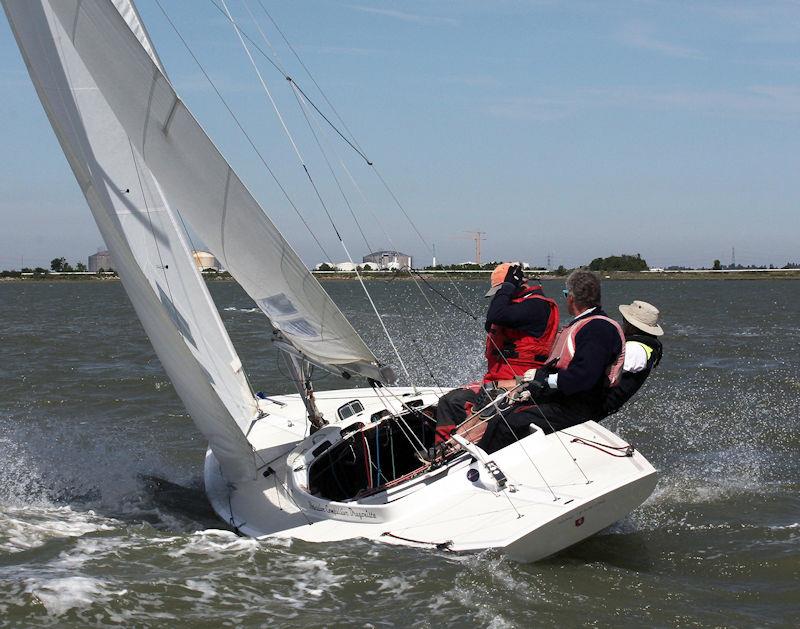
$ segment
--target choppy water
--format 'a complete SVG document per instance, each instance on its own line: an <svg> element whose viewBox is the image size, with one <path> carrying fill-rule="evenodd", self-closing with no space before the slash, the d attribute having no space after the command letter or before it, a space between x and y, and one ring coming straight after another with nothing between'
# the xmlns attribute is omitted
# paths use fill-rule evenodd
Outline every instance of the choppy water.
<svg viewBox="0 0 800 629"><path fill-rule="evenodd" d="M265 543L237 537L206 512L202 500L188 491L176 501L159 501L139 477L156 475L187 486L200 487L204 445L174 394L118 283L0 283L0 626L89 626L122 623L138 626L485 626L489 627L641 624L663 626L797 626L800 614L800 281L607 282L604 300L610 313L623 301L639 298L654 302L664 311L665 358L636 401L607 423L636 445L662 472L656 492L641 508L606 531L546 561L531 565L514 564L493 553L457 556L356 541L339 544ZM427 295L440 316L432 317L424 297L413 283L373 281L370 285L415 379L453 385L480 373L481 329L434 294ZM291 391L277 367L263 318L234 283L213 283L210 288L256 388L275 393ZM339 281L325 285L380 356L390 357L356 282ZM479 314L485 306L482 283L461 283L458 287ZM338 388L346 384L333 376L319 381L318 388ZM438 282L435 287L454 296L454 288Z"/></svg>

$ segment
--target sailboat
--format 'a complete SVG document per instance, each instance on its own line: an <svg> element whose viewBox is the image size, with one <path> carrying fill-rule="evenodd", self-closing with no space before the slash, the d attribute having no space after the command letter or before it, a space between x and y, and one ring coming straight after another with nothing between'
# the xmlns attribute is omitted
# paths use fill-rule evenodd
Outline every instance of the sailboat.
<svg viewBox="0 0 800 629"><path fill-rule="evenodd" d="M588 537L627 515L651 495L657 473L640 452L594 421L547 435L538 430L490 456L479 448L468 432L484 420L476 415L439 457L421 456L434 445L433 413L442 388L395 385L393 369L378 360L282 235L175 92L132 0L1 0L41 103L112 255L125 290L165 370L198 430L209 442L204 469L206 491L214 510L238 533L258 538L281 537L321 542L363 538L385 543L455 552L496 549L519 561L536 561ZM228 270L268 319L274 345L281 351L299 393L266 397L254 393L203 279L193 263L189 229ZM364 381L363 387L314 392L309 374L314 367Z"/></svg>

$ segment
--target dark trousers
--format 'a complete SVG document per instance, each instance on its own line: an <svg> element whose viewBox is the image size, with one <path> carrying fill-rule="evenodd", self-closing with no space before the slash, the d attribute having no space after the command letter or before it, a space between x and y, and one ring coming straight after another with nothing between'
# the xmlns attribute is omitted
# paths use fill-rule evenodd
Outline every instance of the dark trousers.
<svg viewBox="0 0 800 629"><path fill-rule="evenodd" d="M497 413L489 422L485 433L478 445L488 453L495 452L530 434L530 425L534 424L547 434L596 418L582 405L569 404L566 400L556 402L544 402L536 404L526 403L516 404Z"/></svg>
<svg viewBox="0 0 800 629"><path fill-rule="evenodd" d="M461 388L452 390L440 398L438 402L436 415L437 421L437 426L456 426L464 421L472 410L481 394L474 388Z"/></svg>
<svg viewBox="0 0 800 629"><path fill-rule="evenodd" d="M492 397L488 395L480 383L475 383L466 387L452 390L440 398L437 405L436 418L436 442L439 443L450 438L451 433L472 414L491 402Z"/></svg>

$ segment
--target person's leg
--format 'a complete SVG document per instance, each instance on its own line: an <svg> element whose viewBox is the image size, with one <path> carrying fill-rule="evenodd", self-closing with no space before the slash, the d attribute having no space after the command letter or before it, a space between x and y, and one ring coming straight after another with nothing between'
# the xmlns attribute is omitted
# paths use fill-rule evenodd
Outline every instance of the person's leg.
<svg viewBox="0 0 800 629"><path fill-rule="evenodd" d="M488 453L493 453L529 435L531 423L537 426L547 434L586 421L585 417L569 407L561 403L553 403L531 404L525 403L515 405L509 409L504 409L502 415L498 413L489 423L486 432L478 445Z"/></svg>
<svg viewBox="0 0 800 629"><path fill-rule="evenodd" d="M586 413L579 407L562 402L551 402L542 404L528 406L520 410L521 414L529 417L530 423L534 424L543 430L546 435L569 427L587 421L588 417Z"/></svg>
<svg viewBox="0 0 800 629"><path fill-rule="evenodd" d="M479 396L476 387L470 387L452 390L439 399L436 412L436 442L439 443L449 438L453 430L469 416Z"/></svg>

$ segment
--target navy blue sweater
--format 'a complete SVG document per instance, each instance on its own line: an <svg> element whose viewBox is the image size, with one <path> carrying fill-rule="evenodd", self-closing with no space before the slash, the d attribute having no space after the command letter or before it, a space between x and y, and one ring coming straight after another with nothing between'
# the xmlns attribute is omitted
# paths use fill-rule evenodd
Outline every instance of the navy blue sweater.
<svg viewBox="0 0 800 629"><path fill-rule="evenodd" d="M542 300L533 298L524 300L518 303L512 303L512 299L517 292L517 288L512 284L508 282L502 284L500 289L494 295L487 312L485 328L488 332L493 324L522 331L531 336L539 337L544 334L550 315L550 306ZM543 294L539 289L538 294Z"/></svg>
<svg viewBox="0 0 800 629"><path fill-rule="evenodd" d="M575 337L575 352L572 360L567 368L559 371L557 382L559 392L564 395L594 406L601 402L606 382L605 373L607 369L616 359L622 350L622 343L618 331L610 322L602 320L593 320L586 324ZM591 315L606 315L600 308L596 309L574 320L570 325Z"/></svg>

